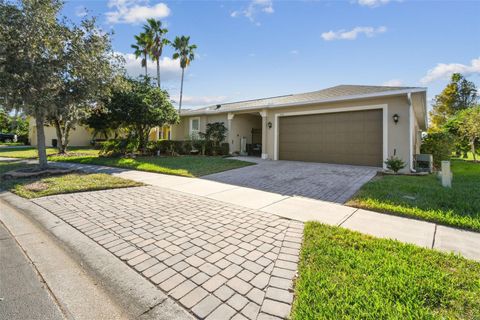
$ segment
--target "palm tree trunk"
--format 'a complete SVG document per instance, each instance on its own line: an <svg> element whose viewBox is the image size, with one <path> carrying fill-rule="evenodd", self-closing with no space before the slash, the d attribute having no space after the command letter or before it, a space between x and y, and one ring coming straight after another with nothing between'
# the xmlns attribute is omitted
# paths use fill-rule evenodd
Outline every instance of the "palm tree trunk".
<svg viewBox="0 0 480 320"><path fill-rule="evenodd" d="M184 74L184 68L182 68L181 84L180 95L179 108L178 112L180 113L182 105L183 88Z"/></svg>
<svg viewBox="0 0 480 320"><path fill-rule="evenodd" d="M156 61L157 69L157 80L158 88L161 88L160 75L160 68L159 61L160 57L158 57Z"/></svg>
<svg viewBox="0 0 480 320"><path fill-rule="evenodd" d="M145 77L147 80L148 75L147 62L147 53L144 54L145 62Z"/></svg>

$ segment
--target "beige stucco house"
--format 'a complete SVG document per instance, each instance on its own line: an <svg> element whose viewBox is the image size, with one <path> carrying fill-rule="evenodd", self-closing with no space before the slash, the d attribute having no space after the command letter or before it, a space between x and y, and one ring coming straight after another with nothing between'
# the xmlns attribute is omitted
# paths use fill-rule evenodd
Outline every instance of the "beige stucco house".
<svg viewBox="0 0 480 320"><path fill-rule="evenodd" d="M277 160L288 160L385 167L384 160L393 154L406 162L407 166L403 171L413 170L413 157L420 152L421 132L427 128L426 88L347 85L342 85L317 91L215 105L199 109L181 111L180 124L153 129L150 134L150 140L166 139L179 140L189 139L198 132L204 132L208 123L223 122L229 130L227 139L231 153L247 154L253 152L264 159ZM78 126L70 135L70 146L89 146L93 131L89 128ZM54 127L45 127L46 145L51 147L51 141L56 138ZM30 140L32 145L36 145L36 128L33 119L30 123Z"/></svg>
<svg viewBox="0 0 480 320"><path fill-rule="evenodd" d="M180 124L172 127L171 138L175 140L183 140L198 132L204 132L207 123L222 122L229 128L227 141L230 146L230 152L247 152L248 146L260 146L262 159L303 161L385 167L384 160L393 154L408 163L404 171L413 170L414 155L420 152L421 132L427 128L426 88L346 85L341 85L312 92L260 99L221 104L194 110L182 111Z"/></svg>
<svg viewBox="0 0 480 320"><path fill-rule="evenodd" d="M89 146L93 138L94 132L91 128L86 126L78 125L70 131L69 140L69 146ZM170 139L170 133L171 129L170 126L165 126L161 128L155 128L151 130L149 137L150 141L155 141L161 139ZM52 147L52 140L57 139L56 130L54 126L44 126L45 134L45 142L47 147ZM34 118L29 118L29 141L32 146L37 146L37 140L36 123Z"/></svg>
<svg viewBox="0 0 480 320"><path fill-rule="evenodd" d="M86 146L90 145L90 141L92 140L93 130L87 127L83 126L76 126L76 128L70 131L69 140L69 144L72 146ZM37 146L37 133L36 122L34 118L30 116L29 123L29 141L32 146ZM45 138L45 142L47 147L52 147L52 139L57 139L56 130L54 126L44 126Z"/></svg>

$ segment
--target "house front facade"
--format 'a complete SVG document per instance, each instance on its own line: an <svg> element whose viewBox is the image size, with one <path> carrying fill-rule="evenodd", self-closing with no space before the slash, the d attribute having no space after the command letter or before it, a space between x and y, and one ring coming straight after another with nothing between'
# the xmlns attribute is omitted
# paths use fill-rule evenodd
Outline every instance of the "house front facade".
<svg viewBox="0 0 480 320"><path fill-rule="evenodd" d="M229 130L227 139L231 153L258 155L264 159L277 160L288 160L381 167L385 167L384 161L391 156L395 156L406 162L407 166L403 171L414 171L414 156L420 152L421 134L427 127L426 88L342 85L313 92L215 105L200 109L182 111L179 125L172 126L171 135L172 140L185 140L199 132L204 132L208 123L223 122Z"/></svg>

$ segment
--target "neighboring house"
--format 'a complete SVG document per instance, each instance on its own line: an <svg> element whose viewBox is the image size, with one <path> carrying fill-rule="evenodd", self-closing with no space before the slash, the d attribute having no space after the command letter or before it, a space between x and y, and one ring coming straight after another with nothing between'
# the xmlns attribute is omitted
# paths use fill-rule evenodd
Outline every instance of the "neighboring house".
<svg viewBox="0 0 480 320"><path fill-rule="evenodd" d="M70 130L69 141L69 145L74 146L86 146L90 145L90 141L92 140L93 130L87 127L78 125L75 129ZM44 126L45 136L45 142L47 147L52 147L52 140L57 140L56 130L54 126ZM32 146L37 146L37 139L36 122L34 118L30 116L29 123L29 141Z"/></svg>
<svg viewBox="0 0 480 320"><path fill-rule="evenodd" d="M420 152L421 132L427 128L426 88L347 85L342 85L312 92L260 99L221 104L194 110L182 111L179 124L172 127L171 139L182 140L205 130L207 123L222 122L229 128L227 141L230 146L230 152L246 153L245 142L247 147L260 146L262 159L303 161L385 167L384 161L387 157L395 155L407 163L406 171L413 168L413 157Z"/></svg>
<svg viewBox="0 0 480 320"><path fill-rule="evenodd" d="M70 130L69 143L70 146L89 146L93 138L94 130L86 126L77 125L75 129ZM171 130L169 126L165 126L162 128L155 128L151 130L149 138L152 142L160 139L170 139ZM45 134L45 141L47 147L52 147L52 140L57 140L56 130L54 126L44 126ZM35 119L31 117L29 120L29 141L32 146L37 146L37 139L36 124Z"/></svg>

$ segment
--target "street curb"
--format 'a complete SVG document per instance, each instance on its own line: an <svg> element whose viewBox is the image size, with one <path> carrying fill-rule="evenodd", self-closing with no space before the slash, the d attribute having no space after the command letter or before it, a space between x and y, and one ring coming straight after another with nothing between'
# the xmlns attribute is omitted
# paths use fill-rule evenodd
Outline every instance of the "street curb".
<svg viewBox="0 0 480 320"><path fill-rule="evenodd" d="M189 313L177 304L158 288L135 271L129 267L108 251L80 232L43 208L10 192L1 192L0 199L10 206L24 214L31 221L45 231L68 252L74 260L86 270L112 297L122 307L129 318L146 320L151 319L194 319Z"/></svg>

